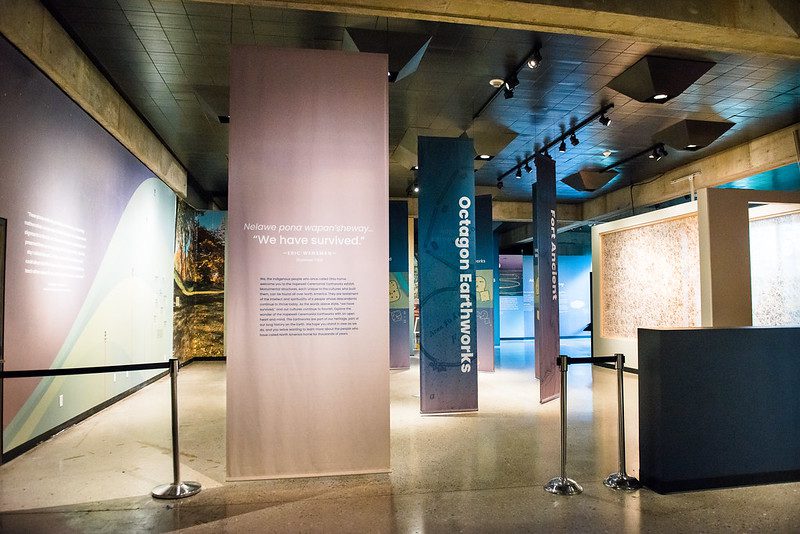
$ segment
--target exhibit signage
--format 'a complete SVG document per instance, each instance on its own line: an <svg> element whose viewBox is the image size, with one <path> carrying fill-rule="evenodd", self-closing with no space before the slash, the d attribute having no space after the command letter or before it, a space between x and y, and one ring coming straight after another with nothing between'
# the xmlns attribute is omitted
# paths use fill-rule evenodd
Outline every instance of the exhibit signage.
<svg viewBox="0 0 800 534"><path fill-rule="evenodd" d="M389 303L390 345L390 369L410 368L409 278L408 265L408 205L406 200L390 201L389 206Z"/></svg>
<svg viewBox="0 0 800 534"><path fill-rule="evenodd" d="M382 55L237 46L231 52L231 101L228 260L225 299L227 360L227 472L229 479L275 478L377 472L389 470L388 315L386 305L388 277L388 137L387 58ZM282 81L293 80L290 91Z"/></svg>
<svg viewBox="0 0 800 534"><path fill-rule="evenodd" d="M494 371L494 301L493 294L495 273L494 254L494 240L492 220L492 195L482 195L475 198L476 238L476 280L477 336L477 347L478 367L479 371Z"/></svg>
<svg viewBox="0 0 800 534"><path fill-rule="evenodd" d="M558 274L555 163L552 159L537 154L535 158L536 182L533 186L533 220L535 231L535 281L536 292L534 322L536 375L540 382L540 403L558 398L560 394L560 378L558 373L557 360L560 351Z"/></svg>
<svg viewBox="0 0 800 534"><path fill-rule="evenodd" d="M426 413L477 411L476 309L475 268L474 148L471 139L419 137L419 282L421 329L420 355L421 391L421 412Z"/></svg>

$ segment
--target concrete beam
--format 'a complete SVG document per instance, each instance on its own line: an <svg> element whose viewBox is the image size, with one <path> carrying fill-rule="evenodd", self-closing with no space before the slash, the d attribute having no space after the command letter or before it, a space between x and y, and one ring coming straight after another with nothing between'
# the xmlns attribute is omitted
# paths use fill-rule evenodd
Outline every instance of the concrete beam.
<svg viewBox="0 0 800 534"><path fill-rule="evenodd" d="M268 0L200 0L210 3L262 6L448 22L556 33L565 33L696 49L767 54L800 58L800 39L796 28L800 6L795 0L704 0L698 7L683 0L606 0L602 2L585 2L581 0L433 0L425 3L415 0L296 0L287 1Z"/></svg>
<svg viewBox="0 0 800 534"><path fill-rule="evenodd" d="M633 208L639 208L675 199L689 193L689 180L675 181L694 174L694 190L713 187L797 162L800 158L800 144L798 140L800 124L796 124L738 146L731 148L669 171L652 182L633 187ZM582 214L585 221L600 221L632 210L630 188L624 188L584 202Z"/></svg>
<svg viewBox="0 0 800 534"><path fill-rule="evenodd" d="M183 167L73 41L66 32L38 0L0 0L0 32L82 108L118 140L182 198L186 198L187 186L187 172Z"/></svg>
<svg viewBox="0 0 800 534"><path fill-rule="evenodd" d="M492 220L502 222L532 222L532 204L529 202L517 202L493 200L492 208L493 210ZM570 223L582 220L582 212L580 204L557 204L557 218L560 223ZM418 199L414 197L407 198L399 197L392 197L391 200L407 200L409 208L409 217L414 218L418 218Z"/></svg>

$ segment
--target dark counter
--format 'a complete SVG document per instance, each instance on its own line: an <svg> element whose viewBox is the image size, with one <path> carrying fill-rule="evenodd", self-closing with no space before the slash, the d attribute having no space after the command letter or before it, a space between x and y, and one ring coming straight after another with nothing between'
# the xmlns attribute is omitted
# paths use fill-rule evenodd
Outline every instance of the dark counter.
<svg viewBox="0 0 800 534"><path fill-rule="evenodd" d="M639 358L639 398L640 478L644 485L660 493L800 480L800 328L746 328L640 329L638 336Z"/></svg>

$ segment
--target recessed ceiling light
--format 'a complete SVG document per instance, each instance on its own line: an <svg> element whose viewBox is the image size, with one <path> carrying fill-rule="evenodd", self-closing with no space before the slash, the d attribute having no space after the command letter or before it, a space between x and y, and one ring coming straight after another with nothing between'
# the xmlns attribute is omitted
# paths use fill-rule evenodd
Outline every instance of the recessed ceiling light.
<svg viewBox="0 0 800 534"><path fill-rule="evenodd" d="M413 187L413 191L416 193L420 192L419 191L419 186L415 183Z"/></svg>
<svg viewBox="0 0 800 534"><path fill-rule="evenodd" d="M483 160L490 160L491 158L492 157L488 154L480 154L479 156L478 154L478 159Z"/></svg>
<svg viewBox="0 0 800 534"><path fill-rule="evenodd" d="M661 93L653 96L653 99L656 100L664 100L668 98L668 95L663 93Z"/></svg>
<svg viewBox="0 0 800 534"><path fill-rule="evenodd" d="M696 144L689 144L685 147L688 149L693 149L698 147L698 145Z"/></svg>
<svg viewBox="0 0 800 534"><path fill-rule="evenodd" d="M495 88L499 88L504 84L504 80L497 78L489 80L490 85Z"/></svg>

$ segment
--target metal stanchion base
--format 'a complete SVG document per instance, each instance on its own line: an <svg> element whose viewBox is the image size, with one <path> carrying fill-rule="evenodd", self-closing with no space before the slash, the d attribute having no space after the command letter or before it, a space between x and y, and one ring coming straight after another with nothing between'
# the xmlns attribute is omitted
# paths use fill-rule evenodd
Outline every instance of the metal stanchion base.
<svg viewBox="0 0 800 534"><path fill-rule="evenodd" d="M569 478L555 477L548 482L544 487L545 490L556 495L576 495L582 493L583 489L577 482Z"/></svg>
<svg viewBox="0 0 800 534"><path fill-rule="evenodd" d="M176 484L172 483L168 484L164 484L157 487L152 491L152 497L160 499L178 499L192 496L200 492L201 486L199 483L191 481L186 481Z"/></svg>
<svg viewBox="0 0 800 534"><path fill-rule="evenodd" d="M616 472L609 475L604 481L604 485L610 488L618 490L631 491L640 489L642 486L638 479L623 473Z"/></svg>

